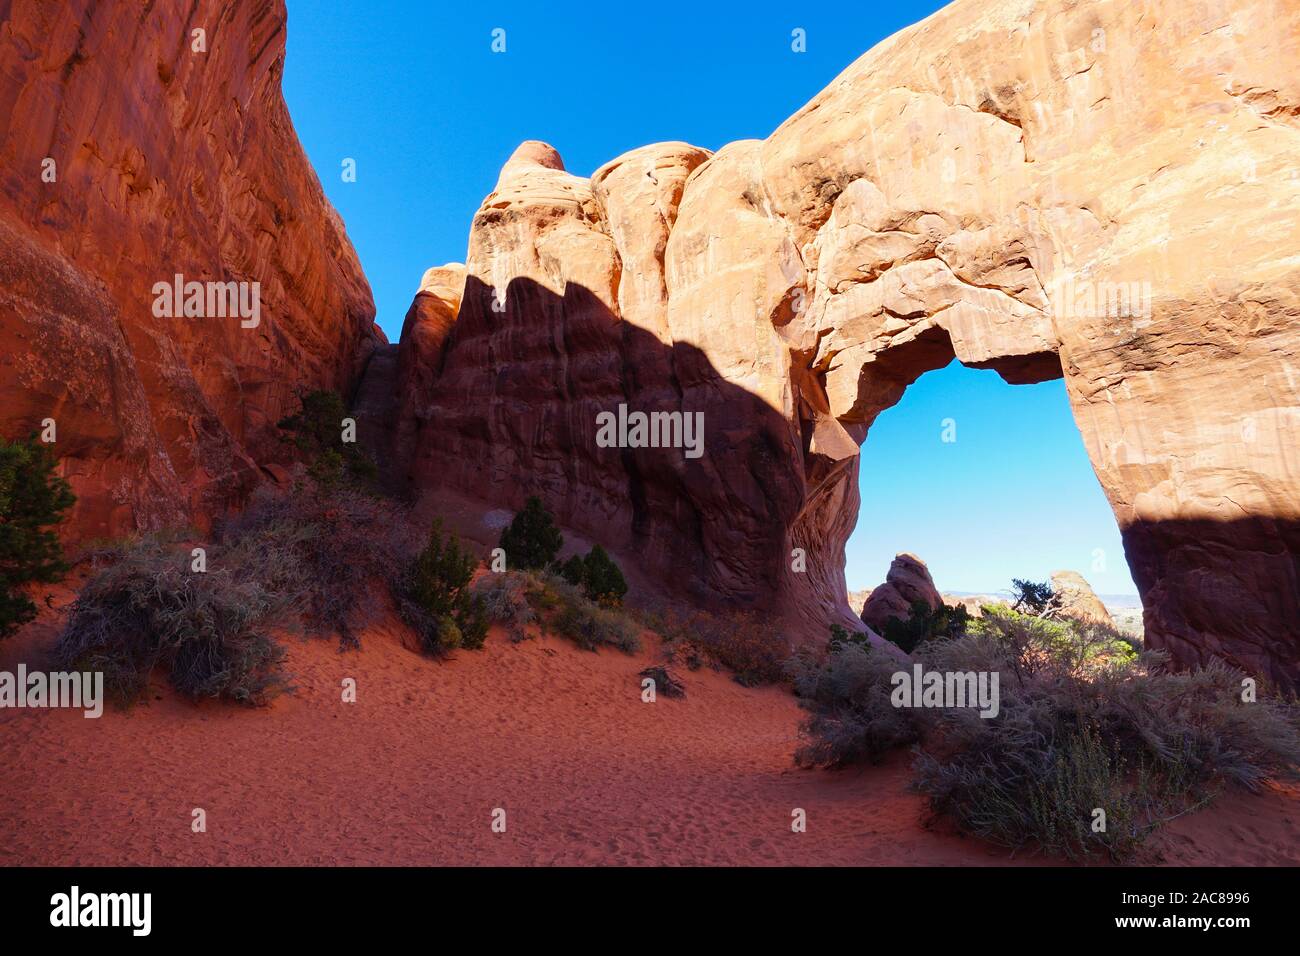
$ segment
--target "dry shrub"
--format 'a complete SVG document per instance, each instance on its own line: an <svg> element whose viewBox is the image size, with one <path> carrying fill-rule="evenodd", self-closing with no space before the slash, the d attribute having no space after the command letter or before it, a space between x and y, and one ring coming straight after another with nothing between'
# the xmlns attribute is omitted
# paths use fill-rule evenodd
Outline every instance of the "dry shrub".
<svg viewBox="0 0 1300 956"><path fill-rule="evenodd" d="M226 698L249 704L263 704L289 686L282 669L284 651L264 630L282 621L288 602L255 581L239 579L231 570L191 571L189 552L178 552L146 540L119 549L115 562L92 577L79 594L54 650L59 668L103 671L108 694L124 704L140 699L156 671L164 672L176 690L191 698Z"/></svg>
<svg viewBox="0 0 1300 956"><path fill-rule="evenodd" d="M791 643L771 620L753 612L736 611L719 613L663 607L642 613L646 627L661 635L670 662L681 662L691 669L706 665L730 669L738 683L748 687L781 682L787 678L786 667L792 652Z"/></svg>
<svg viewBox="0 0 1300 956"><path fill-rule="evenodd" d="M308 479L290 494L259 488L244 511L216 529L225 564L240 568L241 577L256 581L286 599L309 631L339 635L341 647L359 647L359 633L381 610L383 593L395 585L416 545L403 510L392 501L347 487L324 487Z"/></svg>
<svg viewBox="0 0 1300 956"><path fill-rule="evenodd" d="M633 653L640 648L640 625L628 613L620 609L602 606L587 598L580 589L557 576L546 572L510 572L523 575L528 582L526 593L528 601L544 627L570 639L583 649L595 650L603 645L615 647L626 653Z"/></svg>
<svg viewBox="0 0 1300 956"><path fill-rule="evenodd" d="M826 660L807 650L792 659L787 666L796 693L813 712L803 726L804 742L794 754L797 765L836 767L865 762L876 763L891 750L917 742L920 730L913 711L894 707L890 700L892 674L900 669L900 661L891 654L861 643L845 642L837 645Z"/></svg>
<svg viewBox="0 0 1300 956"><path fill-rule="evenodd" d="M472 585L474 592L482 598L485 613L489 621L502 625L507 629L512 642L518 643L530 637L528 629L539 622L538 615L529 601L528 594L533 581L528 574L519 572L487 573Z"/></svg>
<svg viewBox="0 0 1300 956"><path fill-rule="evenodd" d="M1294 702L1272 698L1243 702L1243 674L1219 663L1188 672L1168 672L1163 656L1152 651L1135 658L1127 642L1089 626L1038 622L1019 615L980 624L964 637L927 642L913 655L925 672L998 674L999 713L984 719L975 708L895 708L891 701L891 673L909 667L854 643L840 643L822 660L808 654L793 665L795 687L810 712L798 758L805 765L835 766L878 758L888 749L919 740L914 786L928 797L932 812L953 819L964 832L1013 848L1034 847L1076 859L1100 854L1119 860L1130 858L1164 822L1210 802L1227 784L1255 789L1266 779L1295 775L1300 759L1300 719ZM1105 830L1094 830L1095 810L1105 812Z"/></svg>

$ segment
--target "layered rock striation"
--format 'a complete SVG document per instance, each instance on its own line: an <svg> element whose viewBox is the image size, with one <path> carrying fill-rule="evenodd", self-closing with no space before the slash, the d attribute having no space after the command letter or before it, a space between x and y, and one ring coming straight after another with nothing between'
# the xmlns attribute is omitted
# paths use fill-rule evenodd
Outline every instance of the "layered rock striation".
<svg viewBox="0 0 1300 956"><path fill-rule="evenodd" d="M282 0L145 5L70 0L0 4L0 329L7 344L0 352L0 434L12 439L54 422L57 454L79 500L66 531L79 540L191 522L201 526L245 495L283 451L272 426L297 406L297 392L321 388L350 392L372 348L384 340L373 324L374 305L355 253L298 142L281 93L286 15ZM181 275L181 301L162 301L157 285L173 286ZM197 299L185 292L187 283L202 283Z"/></svg>

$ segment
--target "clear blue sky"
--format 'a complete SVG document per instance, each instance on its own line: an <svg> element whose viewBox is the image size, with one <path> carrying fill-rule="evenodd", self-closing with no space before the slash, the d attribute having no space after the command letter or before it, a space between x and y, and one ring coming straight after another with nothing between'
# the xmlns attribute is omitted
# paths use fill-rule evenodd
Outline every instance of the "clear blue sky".
<svg viewBox="0 0 1300 956"><path fill-rule="evenodd" d="M939 1L697 4L678 7L635 3L445 3L409 0L290 0L285 93L298 134L355 246L374 292L379 322L393 341L425 268L465 257L469 221L517 143L539 138L558 148L569 170L584 175L628 149L658 141L681 140L712 149L739 138L763 138L876 42L939 8ZM1087 460L1060 382L1012 388L994 374L954 367L924 376L874 427L863 451L864 507L847 555L850 588L878 584L895 550L912 550L925 559L943 590L1005 589L1012 575L1042 578L1059 566L1080 570L1100 593L1132 593L1115 523ZM941 419L958 419L957 443L939 442ZM1010 424L1029 422L1040 435L1020 443ZM1106 550L1108 573L1092 572L1093 549ZM806 31L807 53L791 51L791 31ZM491 52L492 30L505 29L505 54ZM343 159L356 161L356 183L341 180Z"/></svg>

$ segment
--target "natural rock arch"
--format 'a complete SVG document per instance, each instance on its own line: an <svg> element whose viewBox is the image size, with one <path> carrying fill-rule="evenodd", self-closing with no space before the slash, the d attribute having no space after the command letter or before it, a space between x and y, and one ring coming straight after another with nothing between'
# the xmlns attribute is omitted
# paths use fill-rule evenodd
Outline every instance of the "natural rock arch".
<svg viewBox="0 0 1300 956"><path fill-rule="evenodd" d="M526 492L544 493L567 521L622 549L665 582L709 598L787 612L814 632L846 611L841 556L858 500L851 460L873 419L919 374L953 356L1018 382L1064 375L1075 419L1118 522L1145 607L1148 641L1188 663L1219 656L1294 687L1300 675L1300 426L1300 264L1300 201L1297 61L1300 9L1279 1L1160 0L1140 5L1054 0L959 1L870 51L766 140L732 143L713 155L678 142L637 149L604 166L589 180L570 175L544 143L521 146L473 221L462 312L436 356L437 375L403 399L408 417L423 422L411 474L517 504ZM697 467L635 453L599 457L589 448L595 411L619 403L706 411L709 454ZM793 547L808 551L807 572L790 571Z"/></svg>

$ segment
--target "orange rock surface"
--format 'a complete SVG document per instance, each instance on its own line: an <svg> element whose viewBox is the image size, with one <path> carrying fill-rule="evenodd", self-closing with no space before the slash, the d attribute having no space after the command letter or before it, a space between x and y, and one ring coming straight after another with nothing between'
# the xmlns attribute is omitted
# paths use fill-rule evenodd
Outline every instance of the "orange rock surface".
<svg viewBox="0 0 1300 956"><path fill-rule="evenodd" d="M282 454L272 426L295 407L298 389L349 389L370 349L380 342L370 291L346 234L298 143L281 94L286 14L282 0L163 4L144 17L134 4L72 0L55 4L18 0L0 18L0 335L0 434L13 438L55 421L57 453L78 498L67 532L80 540L184 523L205 524L264 477L261 466ZM172 283L178 273L188 282L229 282L257 284L258 319L155 315L155 283Z"/></svg>

